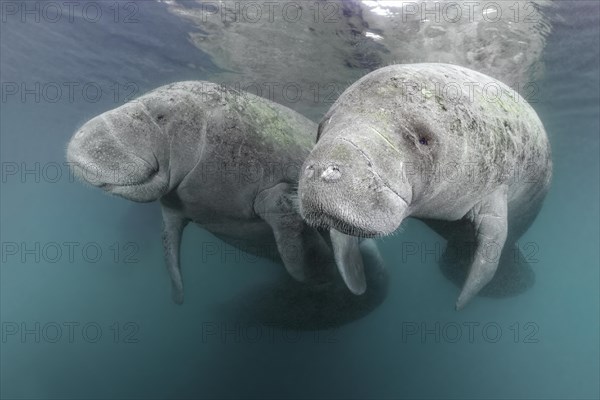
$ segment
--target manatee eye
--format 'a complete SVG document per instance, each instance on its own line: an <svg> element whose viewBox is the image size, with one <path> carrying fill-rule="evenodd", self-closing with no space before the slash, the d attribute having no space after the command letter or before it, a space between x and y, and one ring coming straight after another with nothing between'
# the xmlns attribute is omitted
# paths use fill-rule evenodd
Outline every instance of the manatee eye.
<svg viewBox="0 0 600 400"><path fill-rule="evenodd" d="M428 145L428 140L425 138L422 137L419 139L419 143L423 145Z"/></svg>
<svg viewBox="0 0 600 400"><path fill-rule="evenodd" d="M158 121L160 121L164 119L164 115L158 115L157 118Z"/></svg>

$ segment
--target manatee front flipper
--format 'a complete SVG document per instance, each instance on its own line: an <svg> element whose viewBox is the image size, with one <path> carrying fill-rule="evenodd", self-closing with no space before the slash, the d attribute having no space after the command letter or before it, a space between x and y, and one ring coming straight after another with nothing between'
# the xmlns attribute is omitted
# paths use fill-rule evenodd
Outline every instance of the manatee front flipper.
<svg viewBox="0 0 600 400"><path fill-rule="evenodd" d="M328 270L334 261L329 248L320 233L314 228L306 224L294 208L293 201L295 193L291 185L286 183L281 183L271 188L260 192L255 200L254 209L255 213L261 218L272 228L279 253L286 269L293 278L301 282L314 281L318 279L327 278Z"/></svg>
<svg viewBox="0 0 600 400"><path fill-rule="evenodd" d="M456 309L460 310L493 278L498 266L499 258L507 237L507 187L503 185L487 196L473 207L467 214L466 218L473 226L475 234L475 245L474 258L461 293L456 304Z"/></svg>
<svg viewBox="0 0 600 400"><path fill-rule="evenodd" d="M475 241L475 233L473 225L467 220L449 221L423 219L424 222L447 241L444 252L439 262L439 267L444 277L461 289L465 281L470 267L473 261L473 252ZM523 254L512 238L508 237L505 243L496 272L492 280L479 291L479 296L494 298L504 298L519 295L533 286L535 279L533 269L528 260L532 258L530 245L526 247L527 257Z"/></svg>
<svg viewBox="0 0 600 400"><path fill-rule="evenodd" d="M363 261L359 245L359 238L347 235L334 229L330 229L330 235L337 267L344 281L351 292L357 295L363 294L366 290L366 282Z"/></svg>
<svg viewBox="0 0 600 400"><path fill-rule="evenodd" d="M504 298L519 295L532 287L535 281L535 276L533 270L526 257L515 243L509 244L508 239L503 249L497 270L492 280L479 292L479 296L494 298ZM441 258L439 267L443 275L458 287L461 287L465 281L469 267L473 259L472 255L473 243L472 239L469 241L462 241L452 240L448 242L445 252Z"/></svg>
<svg viewBox="0 0 600 400"><path fill-rule="evenodd" d="M166 206L162 205L163 227L162 237L163 247L167 268L170 276L172 287L172 299L177 304L183 304L183 289L182 276L180 266L180 246L183 231L188 222L174 211Z"/></svg>

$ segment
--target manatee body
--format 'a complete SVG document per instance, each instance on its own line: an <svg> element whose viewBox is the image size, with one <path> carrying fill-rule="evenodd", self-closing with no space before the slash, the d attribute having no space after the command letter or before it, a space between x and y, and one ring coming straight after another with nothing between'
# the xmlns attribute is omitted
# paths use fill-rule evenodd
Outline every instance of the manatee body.
<svg viewBox="0 0 600 400"><path fill-rule="evenodd" d="M459 247L470 241L474 246L467 269L465 283L456 305L459 310L493 278L500 262L506 261L516 241L529 227L538 213L550 185L552 167L550 146L542 123L528 102L506 85L486 75L455 65L428 63L389 66L368 74L348 88L333 105L320 124L316 145L305 162L299 184L300 214L312 225L331 229L332 239L349 242L356 241L355 236L372 237L392 234L406 217L419 218L449 241L448 246ZM350 289L363 286L364 274L356 268L343 274Z"/></svg>
<svg viewBox="0 0 600 400"><path fill-rule="evenodd" d="M183 286L180 268L179 249L183 230L190 221L197 223L217 237L241 249L264 257L282 261L289 273L297 280L318 283L330 280L329 269L334 270L334 260L328 236L305 224L294 207L298 171L315 142L316 124L290 109L256 96L200 81L188 81L163 86L133 101L91 119L76 132L67 147L67 157L78 177L109 192L137 202L160 201L163 219L163 243L168 270L171 276L173 300L178 303L183 302ZM367 253L377 253L376 246L364 244L358 249L350 248L345 256L354 263L362 265L360 249Z"/></svg>

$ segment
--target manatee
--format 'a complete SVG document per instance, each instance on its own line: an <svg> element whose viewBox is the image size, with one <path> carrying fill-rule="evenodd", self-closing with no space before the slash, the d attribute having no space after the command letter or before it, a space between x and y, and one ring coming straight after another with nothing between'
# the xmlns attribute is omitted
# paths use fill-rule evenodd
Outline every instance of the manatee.
<svg viewBox="0 0 600 400"><path fill-rule="evenodd" d="M334 259L327 231L321 232L305 223L297 212L296 188L299 168L315 142L317 125L296 112L263 98L203 81L185 81L163 86L115 109L97 116L86 123L74 134L67 147L67 158L78 178L109 193L137 202L159 201L162 209L163 227L162 239L168 272L171 280L173 300L180 305L183 301L183 285L179 254L183 231L189 222L195 222L219 239L250 253L281 262L295 280L309 283L316 288L328 286L335 275ZM344 259L363 266L360 250L351 249ZM378 255L377 249L365 244L370 259Z"/></svg>
<svg viewBox="0 0 600 400"><path fill-rule="evenodd" d="M488 76L463 67L437 63L391 65L369 73L348 88L331 107L319 125L317 143L304 163L299 183L300 214L312 226L329 229L339 248L355 246L360 237L375 237L393 234L407 217L420 219L446 239L449 247L462 248L468 241L473 244L469 265L464 266L466 279L455 306L460 310L493 279L500 263L511 258L506 253L514 250L516 241L533 222L549 189L552 172L551 149L542 122L524 98L504 84ZM359 264L347 265L338 265L347 285L352 292L361 293L365 286L364 272ZM519 276L510 271L503 276Z"/></svg>

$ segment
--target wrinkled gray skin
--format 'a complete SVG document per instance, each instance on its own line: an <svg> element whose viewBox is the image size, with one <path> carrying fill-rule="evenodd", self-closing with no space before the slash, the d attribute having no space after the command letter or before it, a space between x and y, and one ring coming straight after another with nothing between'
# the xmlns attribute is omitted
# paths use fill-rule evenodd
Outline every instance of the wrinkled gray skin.
<svg viewBox="0 0 600 400"><path fill-rule="evenodd" d="M355 236L368 237L388 235L394 232L405 218L412 217L422 220L451 243L471 236L475 246L471 265L455 308L460 309L492 279L498 267L498 252L513 249L515 241L528 229L538 213L550 184L552 169L549 144L543 125L530 105L507 86L483 74L455 65L429 63L388 66L368 74L345 91L324 117L319 127L318 142L305 162L299 184L300 214L312 225L331 229L332 240L356 242ZM341 272L350 289L357 294L364 290L364 273L358 269ZM460 172L454 174L432 173L437 168ZM501 89L503 93L500 97L494 87Z"/></svg>
<svg viewBox="0 0 600 400"><path fill-rule="evenodd" d="M318 284L330 281L334 263L328 236L305 224L294 208L295 190L299 168L315 142L316 124L290 109L251 94L225 89L209 82L191 81L176 83L159 88L131 102L93 118L78 130L68 145L67 157L78 177L108 192L136 202L161 201L163 220L163 242L166 261L172 284L172 296L176 303L183 303L183 285L180 267L179 251L183 229L191 221L196 222L217 237L243 250L282 262L294 279ZM363 267L361 255L355 247L337 251L346 259ZM377 248L366 243L360 247L366 253L377 253Z"/></svg>

